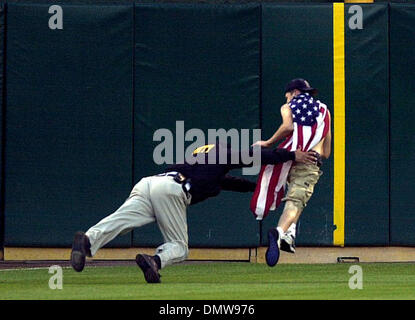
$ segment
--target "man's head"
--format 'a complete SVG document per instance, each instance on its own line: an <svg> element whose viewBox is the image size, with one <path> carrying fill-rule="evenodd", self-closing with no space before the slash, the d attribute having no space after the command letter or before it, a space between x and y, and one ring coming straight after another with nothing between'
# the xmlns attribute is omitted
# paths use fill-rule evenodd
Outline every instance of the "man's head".
<svg viewBox="0 0 415 320"><path fill-rule="evenodd" d="M309 94L314 95L317 93L317 89L313 88L309 85L308 81L305 80L300 78L299 78L291 80L286 86L285 91L285 96L287 99L287 103L291 101L295 96L304 92L311 93Z"/></svg>

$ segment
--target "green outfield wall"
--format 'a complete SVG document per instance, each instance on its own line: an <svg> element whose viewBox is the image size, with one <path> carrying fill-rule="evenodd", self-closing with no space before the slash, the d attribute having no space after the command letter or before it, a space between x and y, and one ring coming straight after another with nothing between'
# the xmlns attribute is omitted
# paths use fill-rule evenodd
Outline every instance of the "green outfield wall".
<svg viewBox="0 0 415 320"><path fill-rule="evenodd" d="M4 75L5 71L5 31L5 9L3 3L0 6L0 66L0 85L2 96L0 104L0 139L1 143L0 154L0 170L1 174L0 181L0 245L2 245L4 240L4 226L5 222L4 211L4 161L5 141L4 137L5 127L5 105L4 101L5 95L5 79Z"/></svg>
<svg viewBox="0 0 415 320"><path fill-rule="evenodd" d="M7 67L5 181L5 245L24 246L64 246L70 243L74 230L86 228L117 208L128 195L132 185L132 104L133 54L132 50L133 32L133 6L91 6L65 5L63 30L49 28L49 5L18 3L7 5ZM131 245L131 236L118 238L113 244Z"/></svg>
<svg viewBox="0 0 415 320"><path fill-rule="evenodd" d="M346 113L345 128L345 165L346 176L345 183L345 243L352 245L366 244L377 245L385 245L389 243L389 148L389 127L388 56L388 6L380 4L363 5L363 29L355 29L345 28L345 109ZM351 5L345 5L346 14Z"/></svg>
<svg viewBox="0 0 415 320"><path fill-rule="evenodd" d="M415 172L411 165L415 157L412 138L415 132L412 122L414 99L415 4L377 2L372 4L312 3L173 3L113 2L104 4L57 2L62 10L62 25L53 17L56 13L48 2L11 1L3 4L0 11L1 158L1 228L3 247L70 247L75 231L85 230L117 209L128 196L132 188L142 177L155 174L166 168L153 163L153 150L160 141L153 141L154 131L163 128L176 132L176 121L183 121L185 131L197 127L207 135L208 129L262 129L263 138L271 137L281 122L280 108L284 101L284 86L291 78L302 77L319 89L319 99L326 103L331 114L333 138L332 154L322 167L323 174L298 225L298 246L415 245L412 188ZM188 209L189 245L193 247L254 247L267 245L266 231L277 223L282 206L259 223L248 209L251 195L223 192L218 196ZM164 241L155 223L114 239L109 247L132 247L157 246Z"/></svg>
<svg viewBox="0 0 415 320"><path fill-rule="evenodd" d="M265 138L271 137L281 122L280 108L285 102L284 89L287 82L294 78L304 78L320 90L319 98L332 110L333 92L333 33L332 28L333 10L331 5L318 5L294 4L290 5L264 4L262 8L262 98L262 124L263 134ZM297 228L299 243L328 245L332 244L333 224L333 157L322 168L324 173L315 191L315 195L310 201ZM262 245L267 244L266 234L269 228L277 224L283 205L264 219L262 231Z"/></svg>
<svg viewBox="0 0 415 320"><path fill-rule="evenodd" d="M413 40L415 35L414 25L415 21L415 6L406 4L393 4L390 8L390 122L390 224L391 245L415 245L415 236L414 232L415 218L413 214L415 207L415 202L412 194L413 188L412 183L415 172L413 165L415 158L415 145L413 140L415 129L412 120L415 115L415 102L413 78L415 71L415 61Z"/></svg>
<svg viewBox="0 0 415 320"><path fill-rule="evenodd" d="M176 120L184 121L184 131L194 128L202 129L207 138L209 128L245 128L250 129L259 128L260 34L260 7L256 5L228 5L158 4L138 4L135 8L135 71L134 120L134 178L138 181L141 177L160 172L160 168L153 163L153 150L159 142L153 140L153 132L161 127L176 132ZM189 235L189 244L195 246L255 246L259 240L259 227L249 210L250 194L224 192L220 196L190 207L188 211ZM133 245L160 243L163 239L154 237L156 226L134 231ZM185 148L191 143L187 142Z"/></svg>

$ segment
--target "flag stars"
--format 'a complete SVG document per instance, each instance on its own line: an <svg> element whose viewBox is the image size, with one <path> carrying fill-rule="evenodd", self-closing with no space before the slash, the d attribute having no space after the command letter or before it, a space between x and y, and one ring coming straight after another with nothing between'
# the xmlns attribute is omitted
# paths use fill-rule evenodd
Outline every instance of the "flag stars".
<svg viewBox="0 0 415 320"><path fill-rule="evenodd" d="M289 104L292 112L292 118L294 122L298 123L303 126L312 126L316 121L316 119L319 115L319 108L320 110L319 100L315 99L308 94L301 94L293 99Z"/></svg>

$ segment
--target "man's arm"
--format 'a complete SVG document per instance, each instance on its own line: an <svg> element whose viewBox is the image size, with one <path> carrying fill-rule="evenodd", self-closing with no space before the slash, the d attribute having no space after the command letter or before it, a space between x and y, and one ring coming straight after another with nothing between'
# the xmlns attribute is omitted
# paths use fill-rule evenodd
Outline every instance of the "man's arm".
<svg viewBox="0 0 415 320"><path fill-rule="evenodd" d="M221 180L221 188L224 190L242 192L251 192L255 191L256 185L256 183L245 179L228 175L224 175L226 176Z"/></svg>
<svg viewBox="0 0 415 320"><path fill-rule="evenodd" d="M323 145L323 151L321 156L325 158L326 159L328 159L331 153L331 116L329 111L327 110L329 118L329 129L327 134L324 140Z"/></svg>
<svg viewBox="0 0 415 320"><path fill-rule="evenodd" d="M280 110L282 119L282 123L280 126L271 138L265 141L259 141L254 144L255 145L259 145L263 147L270 147L278 141L290 135L293 131L293 123L291 110L290 105L286 104L282 106Z"/></svg>

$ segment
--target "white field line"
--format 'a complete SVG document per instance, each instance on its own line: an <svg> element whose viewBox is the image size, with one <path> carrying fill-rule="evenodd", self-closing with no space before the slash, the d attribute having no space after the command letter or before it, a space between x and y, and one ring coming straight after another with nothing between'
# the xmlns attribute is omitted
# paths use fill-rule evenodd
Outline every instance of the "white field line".
<svg viewBox="0 0 415 320"><path fill-rule="evenodd" d="M48 269L52 266L57 265L59 266L59 264L51 264L50 266L40 267L26 267L22 268L20 267L10 268L0 269L0 272L9 271L28 270L39 270ZM89 268L108 267L117 267L114 265L115 266L109 265L102 265L104 266L97 265L94 265L90 266L85 266ZM65 266L60 268L64 269L72 269L72 267L70 266ZM122 265L121 265L119 266L124 266ZM130 266L128 265L127 265L125 266Z"/></svg>
<svg viewBox="0 0 415 320"><path fill-rule="evenodd" d="M49 269L53 264L51 266L47 267L37 267L29 268L31 267L25 268L16 268L4 269L0 269L0 272L11 271L29 270L38 270ZM62 267L62 269L68 269L73 268L69 266L65 266L67 267Z"/></svg>

